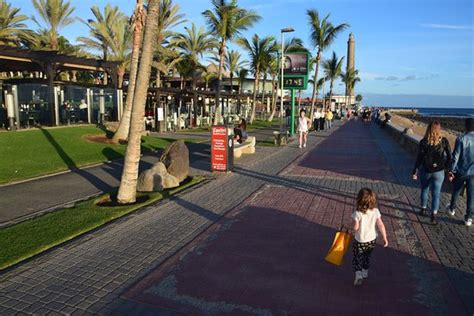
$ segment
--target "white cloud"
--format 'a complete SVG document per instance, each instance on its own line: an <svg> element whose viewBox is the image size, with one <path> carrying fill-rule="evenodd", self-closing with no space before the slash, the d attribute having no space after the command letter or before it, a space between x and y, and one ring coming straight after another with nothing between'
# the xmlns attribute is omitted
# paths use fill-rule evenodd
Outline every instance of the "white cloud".
<svg viewBox="0 0 474 316"><path fill-rule="evenodd" d="M439 29L454 30L471 30L474 28L470 25L457 25L445 24L426 23L420 25L427 28Z"/></svg>

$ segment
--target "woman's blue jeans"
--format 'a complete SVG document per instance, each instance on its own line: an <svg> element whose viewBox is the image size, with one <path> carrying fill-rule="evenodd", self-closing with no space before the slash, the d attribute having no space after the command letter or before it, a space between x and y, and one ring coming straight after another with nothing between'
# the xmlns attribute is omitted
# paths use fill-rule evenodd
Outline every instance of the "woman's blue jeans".
<svg viewBox="0 0 474 316"><path fill-rule="evenodd" d="M428 197L430 190L432 195L432 200L431 211L437 211L439 210L441 190L445 176L445 171L443 170L436 172L431 173L427 172L422 168L420 173L421 187L421 202L422 208L427 208L428 204Z"/></svg>

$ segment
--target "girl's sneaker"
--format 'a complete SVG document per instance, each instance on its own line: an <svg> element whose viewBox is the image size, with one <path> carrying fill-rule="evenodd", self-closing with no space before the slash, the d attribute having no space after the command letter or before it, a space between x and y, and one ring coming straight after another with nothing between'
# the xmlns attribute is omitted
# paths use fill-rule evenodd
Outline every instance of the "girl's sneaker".
<svg viewBox="0 0 474 316"><path fill-rule="evenodd" d="M468 227L472 225L472 221L474 221L472 219L468 219L465 221L465 225Z"/></svg>
<svg viewBox="0 0 474 316"><path fill-rule="evenodd" d="M368 277L368 270L363 269L362 272L362 277L365 279L369 278Z"/></svg>
<svg viewBox="0 0 474 316"><path fill-rule="evenodd" d="M306 148L306 143L304 143L303 147Z"/></svg>
<svg viewBox="0 0 474 316"><path fill-rule="evenodd" d="M356 271L355 274L354 286L358 286L362 285L363 280L362 271Z"/></svg>

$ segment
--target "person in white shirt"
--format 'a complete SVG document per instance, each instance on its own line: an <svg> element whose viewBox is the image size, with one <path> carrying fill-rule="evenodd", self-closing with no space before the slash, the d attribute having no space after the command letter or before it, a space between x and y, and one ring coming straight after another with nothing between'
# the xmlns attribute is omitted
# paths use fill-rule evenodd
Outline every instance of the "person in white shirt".
<svg viewBox="0 0 474 316"><path fill-rule="evenodd" d="M320 124L319 122L322 114L321 113L319 109L317 109L313 116L313 122L314 128L316 131L320 131Z"/></svg>
<svg viewBox="0 0 474 316"><path fill-rule="evenodd" d="M372 252L375 247L377 235L376 229L376 225L381 234L384 242L384 247L388 247L388 241L384 224L381 218L380 211L376 207L377 203L376 198L376 194L371 190L367 188L364 188L359 191L356 206L356 211L352 214L354 234L353 251L353 260L352 262L355 273L354 285L357 286L361 285L363 280L368 277L368 271L370 267L370 257Z"/></svg>
<svg viewBox="0 0 474 316"><path fill-rule="evenodd" d="M84 122L87 122L88 120L88 106L84 99L83 98L80 102L79 108L80 110L80 120Z"/></svg>
<svg viewBox="0 0 474 316"><path fill-rule="evenodd" d="M310 119L304 115L307 114L303 108L300 112L300 115L298 119L298 123L299 141L299 148L304 147L306 147L308 130L311 123Z"/></svg>

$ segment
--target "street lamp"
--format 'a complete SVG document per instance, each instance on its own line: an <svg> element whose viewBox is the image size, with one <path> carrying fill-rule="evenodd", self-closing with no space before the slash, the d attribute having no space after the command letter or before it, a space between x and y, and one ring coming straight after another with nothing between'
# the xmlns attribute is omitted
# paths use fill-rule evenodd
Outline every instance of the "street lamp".
<svg viewBox="0 0 474 316"><path fill-rule="evenodd" d="M284 44L285 46L284 39L284 33L289 33L294 32L294 28L289 27L281 29L281 85L280 96L281 100L280 109L280 138L283 131L283 110L284 102L283 98L284 82L284 59L285 61L284 52Z"/></svg>

